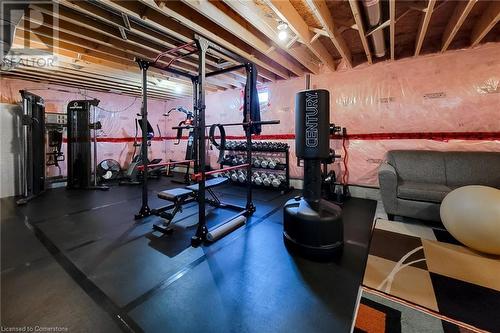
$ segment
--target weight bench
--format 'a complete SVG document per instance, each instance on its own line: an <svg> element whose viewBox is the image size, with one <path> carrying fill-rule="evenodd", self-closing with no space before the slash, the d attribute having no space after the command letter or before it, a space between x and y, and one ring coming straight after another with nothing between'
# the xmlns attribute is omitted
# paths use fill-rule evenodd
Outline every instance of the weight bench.
<svg viewBox="0 0 500 333"><path fill-rule="evenodd" d="M159 192L157 197L159 198L173 203L161 208L152 210L152 213L165 219L165 221L160 225L156 224L152 226L154 230L164 233L169 233L172 231L169 227L176 214L182 211L182 207L183 205L196 200L199 192L199 183L182 188L176 188ZM205 188L212 198L206 201L211 205L217 207L221 207L222 204L213 191L212 188L225 183L230 179L223 177L219 177L217 178L213 178L205 181ZM166 211L172 209L169 213Z"/></svg>

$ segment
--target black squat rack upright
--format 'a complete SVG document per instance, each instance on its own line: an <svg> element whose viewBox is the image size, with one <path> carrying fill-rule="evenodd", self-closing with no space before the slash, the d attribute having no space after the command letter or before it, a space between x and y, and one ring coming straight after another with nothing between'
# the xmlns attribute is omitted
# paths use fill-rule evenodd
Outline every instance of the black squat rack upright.
<svg viewBox="0 0 500 333"><path fill-rule="evenodd" d="M193 125L195 133L194 147L194 170L200 180L197 200L199 208L199 218L197 230L192 242L195 246L205 241L208 231L206 224L205 208L206 204L205 196L206 162L205 154L206 146L205 128L212 126L205 123L205 115L206 107L205 102L206 78L242 69L246 70L247 77L251 77L254 66L252 62L226 49L199 35L194 35L194 43L189 43L172 50L159 54L154 61L137 58L135 60L142 72L142 107L141 111L142 125L142 139L144 143L147 139L147 94L147 72L150 66L176 75L189 78L193 85L193 104L194 118ZM252 121L250 97L251 88L248 83L245 87L244 122L238 123L217 124L223 126L243 126L247 144L246 157L249 162L247 166L247 200L245 210L237 215L251 215L255 210L252 197L251 167L252 151L252 125L266 125L279 124L279 120L267 121ZM231 59L240 64L206 73L206 56L209 49ZM193 54L198 54L198 71L197 75L173 68L169 66L174 60ZM148 203L148 179L144 176L142 186L142 206L134 218L138 219L153 215ZM188 52L173 58L166 66L157 62L160 58L182 48ZM148 154L147 145L142 145L143 162L148 160ZM142 168L147 175L148 167L147 163L143 163ZM189 125L182 128L189 128Z"/></svg>

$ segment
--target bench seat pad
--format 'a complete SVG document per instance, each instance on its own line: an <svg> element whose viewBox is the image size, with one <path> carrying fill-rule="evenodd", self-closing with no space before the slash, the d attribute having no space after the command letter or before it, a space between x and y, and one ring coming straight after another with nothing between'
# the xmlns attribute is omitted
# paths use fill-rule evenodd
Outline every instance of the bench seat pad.
<svg viewBox="0 0 500 333"><path fill-rule="evenodd" d="M176 201L191 194L192 194L193 191L188 189L182 188L176 188L172 189L159 192L158 195L159 198L170 201Z"/></svg>

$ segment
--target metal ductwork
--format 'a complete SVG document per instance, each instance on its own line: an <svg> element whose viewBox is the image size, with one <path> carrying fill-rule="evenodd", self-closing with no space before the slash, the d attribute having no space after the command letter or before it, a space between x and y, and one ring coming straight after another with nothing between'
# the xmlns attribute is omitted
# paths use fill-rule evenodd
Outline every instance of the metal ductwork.
<svg viewBox="0 0 500 333"><path fill-rule="evenodd" d="M26 2L20 2L16 3L14 2L8 3L4 2L0 4L0 46L2 54L2 59L8 54L12 45L15 33L16 26L18 25L22 18L26 9L28 8L29 4Z"/></svg>
<svg viewBox="0 0 500 333"><path fill-rule="evenodd" d="M380 0L363 0L363 7L365 12L365 16L368 22L369 29L372 29L382 24L382 8ZM373 48L374 53L376 57L381 57L385 56L386 50L385 41L384 36L383 29L379 29L371 34Z"/></svg>

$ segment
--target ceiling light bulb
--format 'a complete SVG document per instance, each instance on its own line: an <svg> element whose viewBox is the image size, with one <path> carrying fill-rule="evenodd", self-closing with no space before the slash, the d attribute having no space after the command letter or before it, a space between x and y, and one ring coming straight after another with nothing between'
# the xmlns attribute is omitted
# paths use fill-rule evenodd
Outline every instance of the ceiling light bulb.
<svg viewBox="0 0 500 333"><path fill-rule="evenodd" d="M281 30L280 32L279 30L278 36L279 40L284 41L287 39L288 35L287 31L285 30Z"/></svg>
<svg viewBox="0 0 500 333"><path fill-rule="evenodd" d="M288 24L282 21L280 21L277 27L277 29L281 31L282 30L286 30L288 28Z"/></svg>

